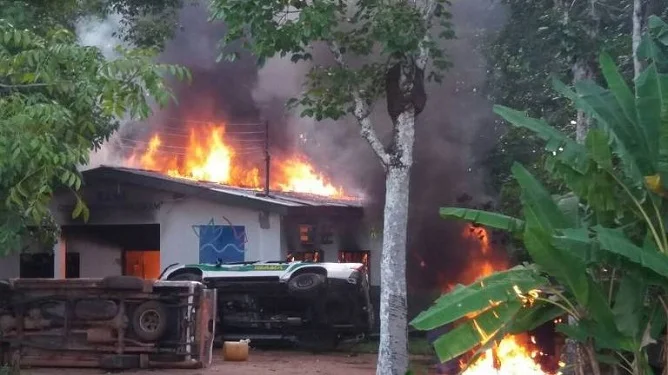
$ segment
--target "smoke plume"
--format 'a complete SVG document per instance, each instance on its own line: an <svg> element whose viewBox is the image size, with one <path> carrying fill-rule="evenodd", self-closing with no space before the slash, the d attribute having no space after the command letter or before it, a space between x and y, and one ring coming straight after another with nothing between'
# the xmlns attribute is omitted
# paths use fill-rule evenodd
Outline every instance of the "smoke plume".
<svg viewBox="0 0 668 375"><path fill-rule="evenodd" d="M94 17L86 17L79 20L76 24L75 30L80 44L86 46L93 46L98 47L106 59L113 59L119 57L114 48L121 45L127 47L123 41L116 37L114 33L119 29L122 18L119 14L113 13L104 18ZM94 151L90 155L89 165L82 166L82 169L92 168L104 164L120 164L122 160L117 150L122 135L126 130L126 126L132 124L126 119L121 119L119 130L111 136L110 140L99 149Z"/></svg>
<svg viewBox="0 0 668 375"><path fill-rule="evenodd" d="M414 164L412 172L409 225L409 284L416 288L429 288L435 286L437 273L448 272L456 279L455 271L468 261L467 253L457 248L458 244L465 246L465 241L461 240L461 226L439 219L438 207L455 204L456 198L465 193L474 197L474 204L490 200L483 183L485 171L476 166L476 161L493 146L496 136L493 126L491 106L483 94L487 67L480 50L484 38L502 26L504 21L499 4L485 0L458 0L452 6L454 27L458 38L447 43L445 47L455 66L446 74L443 84L430 83L427 87L428 101L424 111L417 119ZM365 215L379 221L382 217L384 179L381 167L371 149L359 135L357 122L350 118L338 121L317 121L292 114L286 114L283 105L288 98L298 96L301 91L305 74L309 68L307 63L293 64L286 58L269 60L260 72L252 94L263 116L280 122L281 128L308 155L336 181L350 188L361 189L369 200ZM375 106L372 118L381 138L386 139L390 128L385 102L381 100ZM422 262L432 268L428 273L418 265ZM316 49L315 59L328 59L319 54Z"/></svg>
<svg viewBox="0 0 668 375"><path fill-rule="evenodd" d="M223 120L231 124L268 121L270 132L270 148L273 153L297 151L307 155L319 169L350 192L363 194L369 202L364 214L381 227L384 186L383 171L375 155L359 134L359 129L354 119L346 118L339 121L317 121L287 112L284 105L287 99L300 95L305 74L309 67L307 63L295 64L286 59L275 58L268 61L262 69L258 70L253 59L246 54L234 62L215 63L218 42L225 33L225 25L208 23L207 3L201 2L199 6L183 8L179 23L185 26L168 44L159 61L184 65L192 69L193 84L173 82L173 86L180 105L160 110L141 126L124 126L119 133L121 147L116 146L117 156L128 145L125 140L130 139L146 141L152 132L160 129L167 136L170 129L186 129L191 121ZM453 21L458 39L448 42L445 46L454 64L441 85L430 83L427 87L428 103L417 120L414 164L412 172L409 223L409 287L415 290L433 288L438 274L449 273L455 280L457 271L468 260L466 252L459 249L458 244L465 246L461 236L461 227L438 217L438 207L456 204L457 197L464 193L474 197L475 203L489 200L483 185L484 171L476 167L476 161L491 148L497 136L494 131L491 105L483 95L487 67L480 50L483 38L503 26L503 10L496 0L458 0L452 5ZM386 139L391 127L383 99L375 106L372 117L381 138ZM315 59L328 59L328 55L316 50ZM420 267L422 262L428 265L427 270Z"/></svg>

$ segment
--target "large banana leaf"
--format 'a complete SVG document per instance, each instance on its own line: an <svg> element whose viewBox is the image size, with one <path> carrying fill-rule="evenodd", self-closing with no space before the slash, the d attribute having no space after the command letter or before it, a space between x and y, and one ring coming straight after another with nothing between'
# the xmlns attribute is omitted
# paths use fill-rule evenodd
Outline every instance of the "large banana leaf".
<svg viewBox="0 0 668 375"><path fill-rule="evenodd" d="M522 165L517 164L513 166L513 173L521 188L521 199L525 216L525 222L524 243L533 261L563 284L575 298L600 324L613 332L616 332L613 314L609 307L607 299L596 283L588 275L586 265L581 259L552 245L552 238L559 230L571 227L564 225L566 221L554 202L550 199L545 199L550 196L543 186Z"/></svg>
<svg viewBox="0 0 668 375"><path fill-rule="evenodd" d="M612 147L615 154L620 159L624 174L622 179L632 192L636 192L637 188L641 187L643 174L635 154L646 155L646 150L636 147L639 141L635 140L635 129L631 128L628 121L624 124L615 123L615 119L624 121L624 111L619 105L613 95L607 91L588 81L580 81L576 87L578 89L577 93L555 78L553 78L553 86L555 90L572 101L577 107L598 120L601 127L606 133ZM637 154L632 153L627 146L628 141L632 144ZM598 165L610 173L614 173L614 171L607 169L608 165ZM637 198L642 198L643 191L639 190ZM645 165L646 169L651 169L651 165ZM597 99L596 95L603 96Z"/></svg>
<svg viewBox="0 0 668 375"><path fill-rule="evenodd" d="M596 162L591 158L585 145L579 144L544 121L528 117L525 113L502 106L496 105L493 111L515 126L525 128L533 132L540 138L546 141L545 149L554 156L548 157L547 169L554 175L563 179L566 183L576 194L589 202L592 206L605 210L612 210L618 207L617 198L612 197L613 188L616 184L609 175L610 169L605 170L609 165L599 167ZM576 101L580 100L577 95L560 82L555 80L555 87L562 87L561 92ZM634 173L641 179L642 175L637 169L634 162L630 164L630 173ZM622 154L628 154L621 151Z"/></svg>
<svg viewBox="0 0 668 375"><path fill-rule="evenodd" d="M663 67L668 61L668 55L665 47L668 46L668 42L666 39L666 33L668 29L668 24L656 16L653 15L648 18L648 25L649 33L646 33L642 36L641 41L636 51L638 58L645 60L651 60Z"/></svg>
<svg viewBox="0 0 668 375"><path fill-rule="evenodd" d="M570 166L577 171L581 173L585 173L587 168L589 158L583 145L577 143L561 132L547 124L544 120L535 119L528 116L523 112L499 105L493 107L494 112L513 125L519 127L527 129L535 133L538 137L546 142L545 150L549 152L553 153L558 157L560 161Z"/></svg>
<svg viewBox="0 0 668 375"><path fill-rule="evenodd" d="M486 226L511 232L520 232L524 225L524 221L509 216L497 213L479 210L465 208L451 207L445 207L440 209L440 216L445 219L449 219L451 218L463 220Z"/></svg>
<svg viewBox="0 0 668 375"><path fill-rule="evenodd" d="M641 340L644 329L643 323L643 319L645 315L645 301L647 284L640 278L630 273L623 277L618 288L615 299L615 303L613 307L613 311L618 329L621 333L629 337L635 338L638 342Z"/></svg>
<svg viewBox="0 0 668 375"><path fill-rule="evenodd" d="M485 344L491 340L496 340L502 338L505 334L507 329L522 306L519 301L515 301L497 306L467 321L456 327L451 331L439 337L434 343L435 350L441 362L445 362L461 355L481 344Z"/></svg>
<svg viewBox="0 0 668 375"><path fill-rule="evenodd" d="M587 266L596 264L601 261L600 255L596 248L596 244L590 236L590 231L586 228L567 228L557 232L557 234L553 235L551 243L555 247L576 257Z"/></svg>
<svg viewBox="0 0 668 375"><path fill-rule="evenodd" d="M542 287L548 284L548 280L538 275L535 270L519 266L512 269L496 273L478 280L473 284L466 286L458 285L450 292L437 299L432 307L421 313L411 321L411 325L419 330L429 330L434 329L468 316L479 314L500 304L520 300L515 289L525 292Z"/></svg>
<svg viewBox="0 0 668 375"><path fill-rule="evenodd" d="M561 307L542 301L538 301L530 308L524 308L519 311L508 330L507 334L517 334L533 330L546 323L552 321L558 317L567 314Z"/></svg>
<svg viewBox="0 0 668 375"><path fill-rule="evenodd" d="M592 318L580 319L576 324L568 324L564 323L556 325L556 331L562 333L575 340L581 342L587 342L590 338L594 339L595 346L599 349L624 350L631 351L635 351L634 339L620 335L615 329L611 331Z"/></svg>
<svg viewBox="0 0 668 375"><path fill-rule="evenodd" d="M601 71L608 85L608 89L612 92L623 111L628 122L633 125L636 133L645 135L643 129L639 127L634 94L624 80L611 56L604 51L599 57L599 64L601 68Z"/></svg>
<svg viewBox="0 0 668 375"><path fill-rule="evenodd" d="M572 193L569 193L555 198L555 201L559 209L565 217L577 227L582 226L582 219L580 203L580 199L577 195Z"/></svg>
<svg viewBox="0 0 668 375"><path fill-rule="evenodd" d="M653 272L661 276L668 282L668 256L656 251L649 249L645 249L635 245L621 231L602 227L603 226L596 226L592 228L596 234L596 238L600 246L601 250L607 251L621 257L625 260L640 266L647 272Z"/></svg>
<svg viewBox="0 0 668 375"><path fill-rule="evenodd" d="M530 212L532 221L525 220L525 229L531 226L540 228L546 233L552 233L556 229L574 227L576 223L570 222L558 207L550 194L540 182L524 167L518 163L514 163L511 170L521 189L521 199L526 216L528 211Z"/></svg>

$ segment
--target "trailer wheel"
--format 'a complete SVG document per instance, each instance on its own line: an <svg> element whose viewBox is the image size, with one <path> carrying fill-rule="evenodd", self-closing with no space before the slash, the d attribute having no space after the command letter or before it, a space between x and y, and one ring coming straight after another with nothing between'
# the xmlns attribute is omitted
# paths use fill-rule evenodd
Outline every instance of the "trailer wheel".
<svg viewBox="0 0 668 375"><path fill-rule="evenodd" d="M288 289L291 294L301 297L311 297L316 295L325 284L326 280L326 277L322 275L314 273L303 273L293 277L293 278L288 281Z"/></svg>
<svg viewBox="0 0 668 375"><path fill-rule="evenodd" d="M132 321L132 328L136 335L143 341L156 341L160 339L167 329L167 311L164 305L158 301L148 301L139 305L134 311Z"/></svg>
<svg viewBox="0 0 668 375"><path fill-rule="evenodd" d="M109 276L102 279L101 284L105 289L120 290L135 291L139 291L143 290L144 286L144 280L140 278L132 276Z"/></svg>

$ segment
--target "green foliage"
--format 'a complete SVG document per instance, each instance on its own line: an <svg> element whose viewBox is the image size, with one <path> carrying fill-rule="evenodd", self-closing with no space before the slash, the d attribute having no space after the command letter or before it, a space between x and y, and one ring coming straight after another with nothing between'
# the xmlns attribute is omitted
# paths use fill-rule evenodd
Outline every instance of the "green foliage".
<svg viewBox="0 0 668 375"><path fill-rule="evenodd" d="M532 328L561 312L576 318L576 325L560 324L558 330L606 358L614 358L631 373L644 374L648 367L646 348L665 327L668 310L664 303L668 294L668 243L664 221L668 212L665 202L666 188L663 135L668 129L668 96L664 95L668 81L668 25L656 17L650 17L648 32L643 37L647 67L636 81L634 95L608 54L601 54L600 63L607 89L589 80L576 83L574 91L558 81L554 82L555 89L592 118L595 123L584 144L578 144L558 129L518 111L502 106L495 106L495 112L514 126L527 130L543 141L549 158L545 168L571 192L566 195L554 197L528 169L519 164L512 165L512 173L519 186L523 220L499 214L452 208L441 209L445 215L516 232L522 227L522 240L537 270L536 277L545 277L543 282L532 285L533 292L507 293L513 283L520 290L527 286L509 279L505 289L486 283L488 279L508 277L499 272L466 287L460 287L438 299L434 306L416 318L411 324L418 329L430 329L463 317L468 318L461 326L438 339L444 346L434 345L442 360L448 360L476 346L484 346L506 334ZM487 320L486 311L504 306L505 315L481 329L478 319ZM489 297L486 309L476 298L462 299L462 295ZM456 316L451 307L447 304L456 304ZM512 327L517 320L522 325Z"/></svg>
<svg viewBox="0 0 668 375"><path fill-rule="evenodd" d="M114 13L119 17L120 28L116 32L116 36L122 40L140 48L155 48L162 49L165 42L171 38L179 27L178 18L178 12L184 6L185 0L163 0L159 1L145 0L28 0L23 1L11 0L0 0L0 19L4 19L12 23L17 29L28 29L42 35L53 29L64 28L73 31L77 22L87 18L102 18Z"/></svg>
<svg viewBox="0 0 668 375"><path fill-rule="evenodd" d="M326 118L337 119L353 111L356 96L369 105L385 93L385 78L389 69L404 58L416 59L422 48L427 49L433 68L429 76L440 81L442 72L449 67L450 62L439 46L440 41L453 38L447 0L436 0L423 3L433 3L433 7L425 8L406 1L371 0L355 2L322 0L307 1L297 0L282 0L270 2L259 0L212 0L211 5L211 19L224 21L228 29L221 43L222 52L218 59L234 60L240 55L233 44L240 42L241 47L250 50L261 66L269 58L276 56L289 57L294 62L313 59L313 48L320 46L330 49L337 63L328 65L314 64L308 74L304 92L301 97L290 100L289 106L301 106L303 116L313 117L319 120ZM428 37L430 33L437 36L434 40Z"/></svg>
<svg viewBox="0 0 668 375"><path fill-rule="evenodd" d="M127 114L135 118L146 118L151 111L146 99L151 95L163 106L173 97L163 82L164 74L172 74L180 78L189 78L189 72L183 67L153 64L154 52L145 50L118 50L122 57L108 62L97 48L80 46L71 32L64 29L56 29L43 36L33 31L17 28L5 21L0 20L0 202L0 251L4 253L19 248L21 237L29 227L53 226L48 206L55 189L65 187L76 193L83 184L77 166L88 163L88 152L99 147L117 128L119 118ZM78 196L73 216L88 219L88 210Z"/></svg>

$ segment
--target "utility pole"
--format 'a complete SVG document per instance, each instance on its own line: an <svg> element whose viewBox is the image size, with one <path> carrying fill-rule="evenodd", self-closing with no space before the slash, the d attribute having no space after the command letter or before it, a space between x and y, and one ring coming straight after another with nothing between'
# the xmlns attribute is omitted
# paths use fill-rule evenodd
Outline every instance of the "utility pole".
<svg viewBox="0 0 668 375"><path fill-rule="evenodd" d="M265 119L265 140L264 144L265 162L265 178L264 195L268 197L269 196L270 182L270 164L269 141L269 123Z"/></svg>

